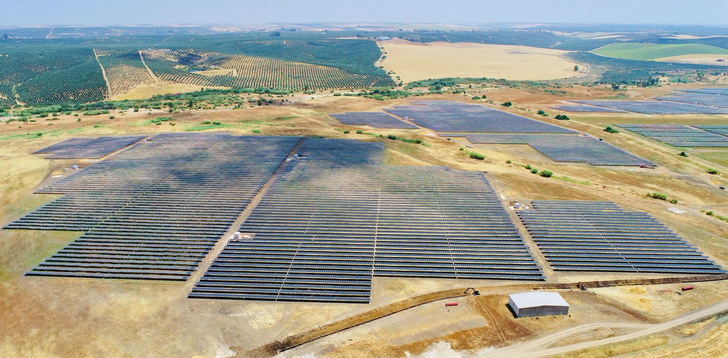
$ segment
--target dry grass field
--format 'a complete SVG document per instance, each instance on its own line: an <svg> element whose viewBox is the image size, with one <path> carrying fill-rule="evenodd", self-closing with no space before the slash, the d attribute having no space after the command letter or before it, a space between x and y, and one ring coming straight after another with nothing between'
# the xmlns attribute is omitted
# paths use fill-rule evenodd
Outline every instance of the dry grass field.
<svg viewBox="0 0 728 358"><path fill-rule="evenodd" d="M575 72L573 67L577 64L563 58L564 51L522 46L500 45L468 43L449 43L439 42L420 44L402 40L380 42L386 57L381 63L387 71L392 71L405 82L427 79L453 77L479 77L501 78L512 80L545 80L567 78L582 75L587 67L579 65L581 71Z"/></svg>
<svg viewBox="0 0 728 358"><path fill-rule="evenodd" d="M80 233L1 230L0 235L0 343L0 356L14 357L179 356L223 357L245 352L258 346L416 295L468 286L488 288L488 295L455 299L461 306L448 310L440 300L309 343L285 354L342 357L398 356L423 353L439 342L447 342L454 349L476 350L518 342L586 322L657 322L724 298L728 282L699 283L691 294L662 293L662 289L678 290L678 285L620 287L597 289L595 293L561 291L574 308L570 317L515 320L504 305L509 290L498 288L507 282L392 279L374 278L371 305L266 303L260 302L186 299L190 283L24 277L23 273L76 237ZM727 150L694 151L688 159L678 156L675 149L625 131L613 135L602 132L605 124L626 123L725 123L727 116L645 116L630 114L598 115L570 115L571 121L557 122L548 108L565 99L598 98L613 95L605 88L566 87L566 96L531 92L527 89L480 89L496 102L511 100L515 105L507 111L595 135L660 164L657 169L588 166L553 162L527 147L479 145L472 149L487 156L482 162L470 158L458 148L470 143L460 138L440 138L427 129L392 130L364 128L368 134L355 134L360 127L343 125L327 114L349 111L371 111L408 102L412 99L384 101L354 97L321 96L285 106L265 106L238 110L192 111L177 113L115 113L116 119L103 116L64 117L50 122L0 124L0 224L8 223L54 198L31 192L52 175L66 175L71 164L88 165L88 161L48 161L31 152L65 138L119 134L149 134L195 130L226 131L241 134L322 136L386 142L385 162L394 165L445 165L459 169L484 171L504 200L557 199L610 200L630 209L650 212L722 265L728 268L728 223L707 216L700 210L714 210L717 214L728 215L728 194L716 186L728 184ZM693 335L671 332L619 348L622 353L653 346L644 356L656 357L689 352L704 342L725 343L725 323L716 322L695 328ZM645 277L641 275L548 273L548 282L574 282L590 280ZM592 340L623 333L602 329L570 338L572 342ZM442 99L472 102L470 93L423 96L416 99ZM644 197L647 192L659 191L679 199L678 205ZM427 146L378 138L379 134L422 139ZM544 178L531 173L516 163L554 171L554 178ZM169 116L176 125L155 125L149 121L157 116ZM631 91L629 95L636 98L667 91L661 89ZM722 172L718 176L706 174L706 167L716 167ZM548 109L551 119L534 114L540 108ZM219 127L200 126L202 121L220 121ZM679 214L667 210L674 206L686 212Z"/></svg>
<svg viewBox="0 0 728 358"><path fill-rule="evenodd" d="M672 62L687 63L700 64L704 64L720 66L724 66L728 60L728 55L683 55L679 56L676 56L659 58L654 61Z"/></svg>

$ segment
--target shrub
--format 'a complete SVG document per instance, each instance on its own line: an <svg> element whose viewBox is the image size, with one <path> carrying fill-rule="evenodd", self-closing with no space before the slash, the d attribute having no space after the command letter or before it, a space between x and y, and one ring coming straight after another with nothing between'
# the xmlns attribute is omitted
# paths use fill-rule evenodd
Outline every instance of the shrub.
<svg viewBox="0 0 728 358"><path fill-rule="evenodd" d="M529 164L525 166L525 168L530 170L532 168L530 164Z"/></svg>
<svg viewBox="0 0 728 358"><path fill-rule="evenodd" d="M655 192L655 193L648 194L649 197L656 199L663 200L667 200L667 195L662 193Z"/></svg>
<svg viewBox="0 0 728 358"><path fill-rule="evenodd" d="M531 171L531 173L536 174L538 173L538 170L536 168L532 168Z"/></svg>
<svg viewBox="0 0 728 358"><path fill-rule="evenodd" d="M679 155L680 156L684 157L688 157L688 154L687 153L683 151L684 152L680 152Z"/></svg>
<svg viewBox="0 0 728 358"><path fill-rule="evenodd" d="M261 131L257 129L252 131L254 133L261 133Z"/></svg>
<svg viewBox="0 0 728 358"><path fill-rule="evenodd" d="M705 213L707 214L705 215L712 216L714 215L713 211L709 211Z"/></svg>
<svg viewBox="0 0 728 358"><path fill-rule="evenodd" d="M396 140L397 138L397 136L392 134L390 134L386 137L391 140Z"/></svg>
<svg viewBox="0 0 728 358"><path fill-rule="evenodd" d="M670 200L670 203L674 204L678 204L678 199L673 198L673 199Z"/></svg>
<svg viewBox="0 0 728 358"><path fill-rule="evenodd" d="M210 121L202 121L201 124L203 125L207 125L213 123Z"/></svg>
<svg viewBox="0 0 728 358"><path fill-rule="evenodd" d="M177 124L174 122L169 122L170 127L171 126L175 126Z"/></svg>
<svg viewBox="0 0 728 358"><path fill-rule="evenodd" d="M560 114L555 116L555 119L560 120L569 120L569 116Z"/></svg>
<svg viewBox="0 0 728 358"><path fill-rule="evenodd" d="M715 175L719 173L716 169L712 168L710 168L706 171L710 174Z"/></svg>
<svg viewBox="0 0 728 358"><path fill-rule="evenodd" d="M348 130L344 130L343 132L344 134L348 134L351 132Z"/></svg>
<svg viewBox="0 0 728 358"><path fill-rule="evenodd" d="M460 147L459 149L460 151L464 151L464 147Z"/></svg>
<svg viewBox="0 0 728 358"><path fill-rule="evenodd" d="M113 119L111 120L115 119L115 116L111 115L110 117L109 115L109 119Z"/></svg>
<svg viewBox="0 0 728 358"><path fill-rule="evenodd" d="M482 99L478 96L474 96L473 98L472 96L472 100L478 100Z"/></svg>
<svg viewBox="0 0 728 358"><path fill-rule="evenodd" d="M506 160L506 164L510 164L513 162L510 160Z"/></svg>
<svg viewBox="0 0 728 358"><path fill-rule="evenodd" d="M619 133L619 131L615 129L610 126L607 126L604 130L605 132L612 133Z"/></svg>
<svg viewBox="0 0 728 358"><path fill-rule="evenodd" d="M503 102L501 105L505 107L511 107L512 105L513 104L509 101L505 101L507 102Z"/></svg>
<svg viewBox="0 0 728 358"><path fill-rule="evenodd" d="M217 121L213 121L212 124L215 125L221 125L221 122Z"/></svg>
<svg viewBox="0 0 728 358"><path fill-rule="evenodd" d="M356 131L356 134L362 134L363 132L364 131L360 129Z"/></svg>
<svg viewBox="0 0 728 358"><path fill-rule="evenodd" d="M537 114L543 116L548 116L548 114L543 110L539 110L538 109Z"/></svg>
<svg viewBox="0 0 728 358"><path fill-rule="evenodd" d="M543 170L543 172L542 170L540 174L543 178L544 177L548 178L552 176L553 174L552 172L547 170Z"/></svg>
<svg viewBox="0 0 728 358"><path fill-rule="evenodd" d="M473 152L469 152L469 157L475 159L480 160L484 160L485 158L485 156L479 153Z"/></svg>

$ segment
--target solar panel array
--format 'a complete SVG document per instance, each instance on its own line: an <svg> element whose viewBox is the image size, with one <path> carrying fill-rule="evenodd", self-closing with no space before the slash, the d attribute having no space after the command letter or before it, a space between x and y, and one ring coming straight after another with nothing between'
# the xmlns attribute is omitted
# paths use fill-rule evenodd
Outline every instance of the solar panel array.
<svg viewBox="0 0 728 358"><path fill-rule="evenodd" d="M618 126L629 130L640 135L663 142L670 145L678 147L728 147L728 136L715 133L710 133L716 130L720 131L720 126L711 126L704 130L684 125L661 125L639 124L619 124Z"/></svg>
<svg viewBox="0 0 728 358"><path fill-rule="evenodd" d="M94 159L98 159L120 150L140 141L147 136L124 136L122 137L75 138L69 139L41 149L35 152L35 154L51 154L47 159L79 159L83 158Z"/></svg>
<svg viewBox="0 0 728 358"><path fill-rule="evenodd" d="M27 275L108 278L185 280L219 239L300 139L295 137L239 137L203 134L185 135L166 134L122 152L102 162L96 163L39 191L66 195L9 224L8 229L69 230L85 231L83 235L31 270Z"/></svg>
<svg viewBox="0 0 728 358"><path fill-rule="evenodd" d="M720 91L711 91L709 89L699 91L693 90L686 90L672 94L673 95L658 97L655 99L665 101L680 102L705 106L728 108L728 96L725 91L725 89L716 89Z"/></svg>
<svg viewBox="0 0 728 358"><path fill-rule="evenodd" d="M713 133L728 137L728 125L694 125L694 127Z"/></svg>
<svg viewBox="0 0 728 358"><path fill-rule="evenodd" d="M583 104L643 114L728 114L728 108L713 107L697 105L686 103L667 101L642 101L620 100L579 100L572 102Z"/></svg>
<svg viewBox="0 0 728 358"><path fill-rule="evenodd" d="M381 195L376 235L375 275L382 276L454 278L461 279L497 279L542 280L543 276L501 202L483 174L479 172L457 171L439 167L408 167L386 166L383 171Z"/></svg>
<svg viewBox="0 0 728 358"><path fill-rule="evenodd" d="M506 212L482 173L452 171L439 167L402 167L382 165L382 148L380 144L308 138L299 152L300 159L291 163L239 230L252 235L252 239L231 240L192 291L189 297L267 300L344 302L368 303L372 275L384 276L540 280L543 276Z"/></svg>
<svg viewBox="0 0 728 358"><path fill-rule="evenodd" d="M522 210L517 212L520 218L554 270L577 271L598 271L683 274L712 274L725 273L722 268L653 217L646 213L625 211L612 202L574 201L533 201L533 210Z"/></svg>
<svg viewBox="0 0 728 358"><path fill-rule="evenodd" d="M574 133L571 130L550 124L479 105L448 101L418 101L406 106L397 106L384 110L388 112L439 132L484 132L507 133Z"/></svg>
<svg viewBox="0 0 728 358"><path fill-rule="evenodd" d="M699 93L703 93L715 95L719 95L728 96L728 88L722 87L718 87L714 88L706 88L696 89L686 90L686 92Z"/></svg>
<svg viewBox="0 0 728 358"><path fill-rule="evenodd" d="M419 128L417 126L399 119L389 114L382 112L349 112L345 113L333 114L331 115L344 124L353 125L366 125L375 128L390 128L413 129Z"/></svg>
<svg viewBox="0 0 728 358"><path fill-rule="evenodd" d="M624 111L612 108L601 107L582 104L575 105L564 105L553 107L555 109L570 112L582 112L603 113L624 113Z"/></svg>
<svg viewBox="0 0 728 358"><path fill-rule="evenodd" d="M650 161L639 157L610 144L593 138L575 135L549 134L495 134L473 133L462 133L471 143L484 144L527 144L552 160L560 162L585 162L592 165L615 166L639 166L643 165L650 166L655 165ZM444 133L452 136L459 135L455 133Z"/></svg>

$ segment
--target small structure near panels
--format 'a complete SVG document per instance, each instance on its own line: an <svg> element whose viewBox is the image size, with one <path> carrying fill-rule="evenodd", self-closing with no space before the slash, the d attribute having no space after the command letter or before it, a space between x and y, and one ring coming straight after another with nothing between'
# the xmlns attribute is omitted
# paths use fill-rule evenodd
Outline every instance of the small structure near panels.
<svg viewBox="0 0 728 358"><path fill-rule="evenodd" d="M528 317L554 315L568 315L569 309L569 305L562 297L559 293L553 292L526 292L509 295L509 305L517 317Z"/></svg>

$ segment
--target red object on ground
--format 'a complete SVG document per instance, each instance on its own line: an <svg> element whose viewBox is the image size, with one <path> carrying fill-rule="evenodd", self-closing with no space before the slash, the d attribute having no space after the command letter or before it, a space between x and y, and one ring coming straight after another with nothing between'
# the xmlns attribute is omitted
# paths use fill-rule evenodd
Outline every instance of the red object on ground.
<svg viewBox="0 0 728 358"><path fill-rule="evenodd" d="M446 303L445 305L446 307L457 306L460 304L458 303Z"/></svg>
<svg viewBox="0 0 728 358"><path fill-rule="evenodd" d="M695 287L691 286L685 286L687 287L682 287L682 291L694 290L692 289Z"/></svg>

